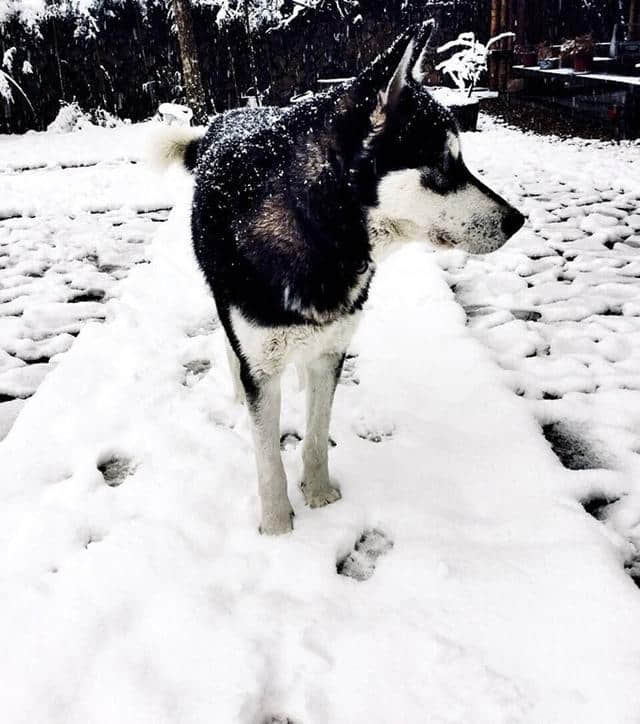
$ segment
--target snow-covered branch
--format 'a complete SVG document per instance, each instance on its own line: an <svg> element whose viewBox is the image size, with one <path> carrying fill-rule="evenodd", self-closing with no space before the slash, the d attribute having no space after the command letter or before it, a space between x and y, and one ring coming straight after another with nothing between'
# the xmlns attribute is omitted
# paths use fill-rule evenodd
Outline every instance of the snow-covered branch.
<svg viewBox="0 0 640 724"><path fill-rule="evenodd" d="M478 83L482 74L488 69L487 61L490 48L498 42L507 38L514 37L514 33L510 32L502 33L490 39L486 45L477 40L473 31L459 34L457 39L447 42L438 48L438 53L444 53L455 48L462 48L450 57L437 65L436 69L441 71L448 75L459 90L472 90Z"/></svg>

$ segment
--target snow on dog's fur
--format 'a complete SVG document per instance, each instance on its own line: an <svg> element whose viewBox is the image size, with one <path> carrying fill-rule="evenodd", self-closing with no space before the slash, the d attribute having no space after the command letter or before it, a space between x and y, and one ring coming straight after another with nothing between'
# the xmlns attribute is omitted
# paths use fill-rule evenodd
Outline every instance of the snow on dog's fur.
<svg viewBox="0 0 640 724"><path fill-rule="evenodd" d="M213 293L230 346L229 356L237 390L244 392L252 418L262 512L261 531L271 534L287 533L292 527L292 512L279 448L280 375L289 361L305 366L307 386L307 426L303 449L303 491L308 505L319 506L339 499L340 492L330 484L327 451L331 405L349 341L355 330L377 262L394 244L419 238L438 246L455 246L476 254L496 250L523 225L523 216L469 173L461 157L457 126L450 112L436 102L422 85L422 61L432 26L430 22L410 29L353 81L288 109L268 108L233 110L215 118L203 139L188 139L182 130L173 142L165 137L157 155L166 161L179 157L196 176L192 215L192 233L196 256Z"/></svg>

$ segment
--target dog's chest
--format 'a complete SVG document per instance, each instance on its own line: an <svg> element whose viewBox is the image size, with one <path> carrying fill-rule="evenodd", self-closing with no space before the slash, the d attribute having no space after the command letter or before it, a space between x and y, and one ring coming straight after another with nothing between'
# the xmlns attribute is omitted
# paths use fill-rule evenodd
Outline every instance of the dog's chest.
<svg viewBox="0 0 640 724"><path fill-rule="evenodd" d="M343 315L328 323L320 325L310 325L264 326L252 324L239 309L232 307L230 311L230 320L235 334L241 346L241 350L253 373L271 375L276 374L291 362L305 363L327 353L341 353L346 349L357 327L360 316L359 312Z"/></svg>

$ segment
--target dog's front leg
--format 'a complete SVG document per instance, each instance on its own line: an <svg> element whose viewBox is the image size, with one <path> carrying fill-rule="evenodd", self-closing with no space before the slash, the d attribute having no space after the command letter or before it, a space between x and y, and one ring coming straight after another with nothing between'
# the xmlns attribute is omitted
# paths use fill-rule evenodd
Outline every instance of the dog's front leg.
<svg viewBox="0 0 640 724"><path fill-rule="evenodd" d="M262 514L260 530L263 534L275 535L291 532L293 511L287 493L287 482L280 452L280 375L262 376L257 380L249 378L244 369L242 377L251 418L257 467Z"/></svg>
<svg viewBox="0 0 640 724"><path fill-rule="evenodd" d="M307 366L307 420L303 451L303 480L301 485L307 504L313 507L319 507L340 499L340 491L330 485L328 466L328 440L331 409L337 382L341 373L344 357L342 353L323 354Z"/></svg>

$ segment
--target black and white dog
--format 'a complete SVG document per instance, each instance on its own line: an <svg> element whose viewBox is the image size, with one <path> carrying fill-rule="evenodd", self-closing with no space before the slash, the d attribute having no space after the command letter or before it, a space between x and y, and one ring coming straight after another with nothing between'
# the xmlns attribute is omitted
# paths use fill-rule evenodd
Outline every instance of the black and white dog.
<svg viewBox="0 0 640 724"><path fill-rule="evenodd" d="M211 288L229 344L229 356L237 392L245 395L252 421L262 512L261 532L278 535L292 530L292 512L280 450L280 377L290 361L306 368L307 418L303 452L303 491L307 504L316 508L340 499L340 491L330 484L327 450L331 405L347 347L356 328L377 263L391 247L417 238L442 247L456 247L474 253L487 253L499 248L523 225L523 216L469 173L462 159L457 127L451 113L436 102L422 85L422 65L432 23L412 27L353 81L293 107L232 110L215 118L203 138L171 129L155 148L158 161L180 161L196 175L192 212L192 234L196 257Z"/></svg>

